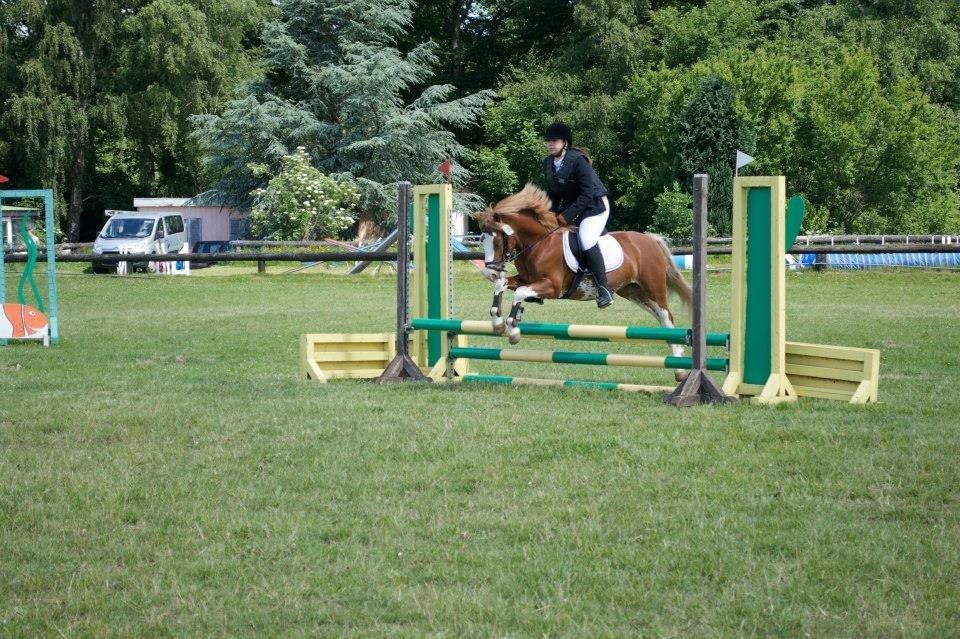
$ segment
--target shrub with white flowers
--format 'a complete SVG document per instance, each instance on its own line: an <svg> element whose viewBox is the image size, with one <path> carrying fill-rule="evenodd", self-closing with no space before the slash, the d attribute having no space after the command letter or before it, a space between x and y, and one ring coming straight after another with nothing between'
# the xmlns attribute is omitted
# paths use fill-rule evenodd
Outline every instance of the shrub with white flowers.
<svg viewBox="0 0 960 639"><path fill-rule="evenodd" d="M356 187L349 183L339 182L310 165L310 156L304 147L298 147L295 152L282 158L282 166L280 172L270 180L266 188L255 189L251 194L254 198L251 219L251 232L255 237L272 240L312 240L335 236L353 223L356 215L353 211L359 201L360 194ZM263 167L254 167L254 172L263 171Z"/></svg>

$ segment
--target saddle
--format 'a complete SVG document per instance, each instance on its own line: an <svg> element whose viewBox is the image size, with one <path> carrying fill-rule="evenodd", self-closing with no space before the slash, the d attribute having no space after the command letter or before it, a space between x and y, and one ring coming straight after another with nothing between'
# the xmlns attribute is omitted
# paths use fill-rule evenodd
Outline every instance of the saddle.
<svg viewBox="0 0 960 639"><path fill-rule="evenodd" d="M575 274L570 285L563 293L559 299L568 299L578 288L584 275L590 273L584 266L583 252L576 231L564 231L564 239L563 244L564 260L567 266ZM605 270L609 272L618 268L623 264L624 257L622 248L617 240L613 236L609 235L605 229L599 240L599 245L604 258Z"/></svg>

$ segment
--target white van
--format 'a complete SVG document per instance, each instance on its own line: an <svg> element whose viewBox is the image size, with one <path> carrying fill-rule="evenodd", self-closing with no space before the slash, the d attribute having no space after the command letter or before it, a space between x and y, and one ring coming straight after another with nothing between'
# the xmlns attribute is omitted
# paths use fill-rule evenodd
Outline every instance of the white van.
<svg viewBox="0 0 960 639"><path fill-rule="evenodd" d="M183 218L179 213L159 213L117 212L112 215L98 235L94 243L93 251L94 255L105 255L127 253L160 254L179 252L186 240L186 236ZM93 263L93 272L98 272L116 269L111 264Z"/></svg>

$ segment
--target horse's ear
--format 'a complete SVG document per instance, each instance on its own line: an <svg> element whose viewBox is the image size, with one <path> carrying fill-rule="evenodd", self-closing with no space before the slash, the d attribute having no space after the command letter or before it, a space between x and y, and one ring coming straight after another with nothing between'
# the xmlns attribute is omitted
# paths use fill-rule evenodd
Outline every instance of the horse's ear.
<svg viewBox="0 0 960 639"><path fill-rule="evenodd" d="M488 225L497 223L496 215L491 207L488 207L474 214L474 218L481 227Z"/></svg>

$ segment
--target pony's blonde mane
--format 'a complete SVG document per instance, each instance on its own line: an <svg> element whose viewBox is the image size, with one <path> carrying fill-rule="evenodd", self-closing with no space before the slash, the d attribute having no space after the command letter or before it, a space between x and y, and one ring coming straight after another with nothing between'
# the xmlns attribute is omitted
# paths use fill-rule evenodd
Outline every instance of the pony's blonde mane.
<svg viewBox="0 0 960 639"><path fill-rule="evenodd" d="M549 197L543 190L532 184L527 183L522 190L503 199L490 208L477 215L477 219L483 223L495 217L509 224L511 219L516 219L522 217L535 219L547 230L553 230L558 226L556 215L550 210L551 204Z"/></svg>

